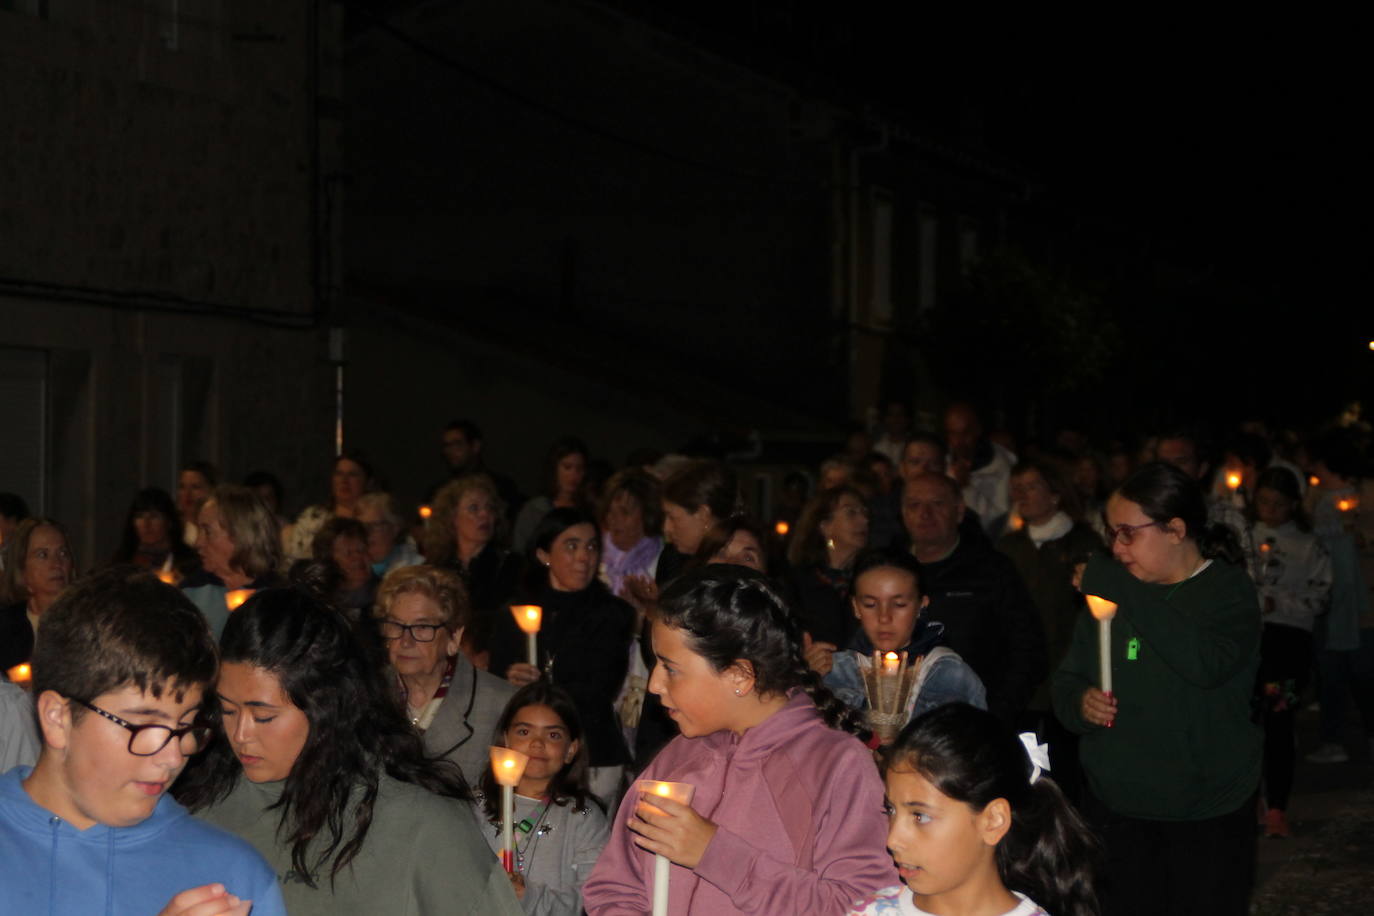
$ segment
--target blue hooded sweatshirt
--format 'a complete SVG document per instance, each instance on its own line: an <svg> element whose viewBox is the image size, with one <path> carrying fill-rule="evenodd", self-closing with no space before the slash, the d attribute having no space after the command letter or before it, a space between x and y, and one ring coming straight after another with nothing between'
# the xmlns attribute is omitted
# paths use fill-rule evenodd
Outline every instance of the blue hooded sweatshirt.
<svg viewBox="0 0 1374 916"><path fill-rule="evenodd" d="M285 916L286 912L274 872L247 842L190 816L183 807L169 796L161 797L151 816L135 826L114 828L99 824L81 831L34 802L20 783L32 772L30 767L17 767L0 777L0 913L99 916L154 916L181 890L218 882L237 897L253 900L253 916Z"/></svg>

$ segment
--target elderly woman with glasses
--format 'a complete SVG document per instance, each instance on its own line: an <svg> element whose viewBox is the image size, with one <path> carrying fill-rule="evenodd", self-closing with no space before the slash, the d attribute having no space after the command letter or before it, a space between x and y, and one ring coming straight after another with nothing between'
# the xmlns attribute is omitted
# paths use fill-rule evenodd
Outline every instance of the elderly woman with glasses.
<svg viewBox="0 0 1374 916"><path fill-rule="evenodd" d="M1261 613L1234 534L1223 525L1208 525L1205 498L1195 479L1171 465L1157 462L1140 468L1111 496L1107 508L1107 534L1114 558L1092 557L1081 578L1082 592L1116 604L1104 655L1099 655L1100 628L1086 610L1080 614L1068 654L1053 680L1054 709L1062 723L1081 735L1080 756L1088 786L1084 807L1108 849L1106 912L1244 912L1255 865L1255 795L1260 777L1262 733L1251 718L1251 699L1259 658ZM1102 657L1111 670L1111 692L1102 690Z"/></svg>
<svg viewBox="0 0 1374 916"><path fill-rule="evenodd" d="M488 765L488 740L515 688L505 680L473 666L458 647L471 611L466 590L456 572L423 564L395 569L382 580L373 614L409 721L423 736L426 750L431 756L446 758L457 764L470 785L476 785Z"/></svg>

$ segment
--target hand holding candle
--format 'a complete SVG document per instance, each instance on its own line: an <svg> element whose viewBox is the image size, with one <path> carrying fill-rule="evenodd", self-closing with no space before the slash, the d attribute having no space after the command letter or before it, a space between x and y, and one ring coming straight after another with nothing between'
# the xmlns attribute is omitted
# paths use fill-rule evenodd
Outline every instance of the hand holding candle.
<svg viewBox="0 0 1374 916"><path fill-rule="evenodd" d="M539 668L537 649L537 635L540 629L542 618L542 607L533 605L512 605L511 611L517 625L527 636L528 663L535 668Z"/></svg>
<svg viewBox="0 0 1374 916"><path fill-rule="evenodd" d="M501 858L503 866L508 874L514 871L513 838L514 789L519 784L529 760L528 756L518 751L504 747L492 746L489 750L494 778L502 788L502 837Z"/></svg>
<svg viewBox="0 0 1374 916"><path fill-rule="evenodd" d="M698 845L692 835L699 824L709 826L706 843L714 833L715 826L698 815L688 807L695 789L691 784L648 780L640 780L634 788L640 793L640 813L630 826L638 835L634 840L643 847L647 842L678 847ZM652 910L653 916L667 916L669 897L670 858L662 852L655 852ZM689 867L694 867L707 845L702 843L694 855L689 851L685 858ZM661 823L665 820L684 822L680 824ZM667 799L658 805L653 802Z"/></svg>

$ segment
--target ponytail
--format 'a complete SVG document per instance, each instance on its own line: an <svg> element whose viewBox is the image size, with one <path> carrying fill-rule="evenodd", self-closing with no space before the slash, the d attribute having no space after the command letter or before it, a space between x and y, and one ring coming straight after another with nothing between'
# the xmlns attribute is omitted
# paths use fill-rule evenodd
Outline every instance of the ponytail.
<svg viewBox="0 0 1374 916"><path fill-rule="evenodd" d="M1029 789L1025 802L1012 808L1012 825L997 847L995 855L998 871L1004 886L1024 893L1047 911L1060 916L1097 916L1098 907L1092 881L1101 856L1099 846L1091 830L1070 804L1053 780L1042 776Z"/></svg>
<svg viewBox="0 0 1374 916"><path fill-rule="evenodd" d="M784 695L795 687L807 693L828 726L860 736L868 734L862 718L830 692L804 659L799 623L779 593L756 571L739 566L712 564L682 573L661 594L656 620L690 634L691 648L720 673L742 659L752 664L755 687L761 694Z"/></svg>
<svg viewBox="0 0 1374 916"><path fill-rule="evenodd" d="M889 750L884 763L887 770L916 770L944 795L980 811L998 797L1006 800L1012 812L1012 824L996 848L995 859L1000 879L1007 889L1021 892L1055 916L1098 916L1094 882L1100 860L1100 847L1095 836L1052 780L1038 774L1020 740L990 713L959 702L938 707L908 723Z"/></svg>
<svg viewBox="0 0 1374 916"><path fill-rule="evenodd" d="M1244 563L1244 553L1235 532L1228 526L1220 523L1213 523L1202 530L1197 539L1198 548L1204 559L1221 559L1233 565L1238 565Z"/></svg>

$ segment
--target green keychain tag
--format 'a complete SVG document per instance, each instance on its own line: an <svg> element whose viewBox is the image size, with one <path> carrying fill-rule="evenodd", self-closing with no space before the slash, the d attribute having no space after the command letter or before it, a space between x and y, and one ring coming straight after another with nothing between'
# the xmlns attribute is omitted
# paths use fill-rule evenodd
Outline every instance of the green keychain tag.
<svg viewBox="0 0 1374 916"><path fill-rule="evenodd" d="M1133 661L1138 659L1140 644L1139 638L1133 637L1127 642L1127 660Z"/></svg>

